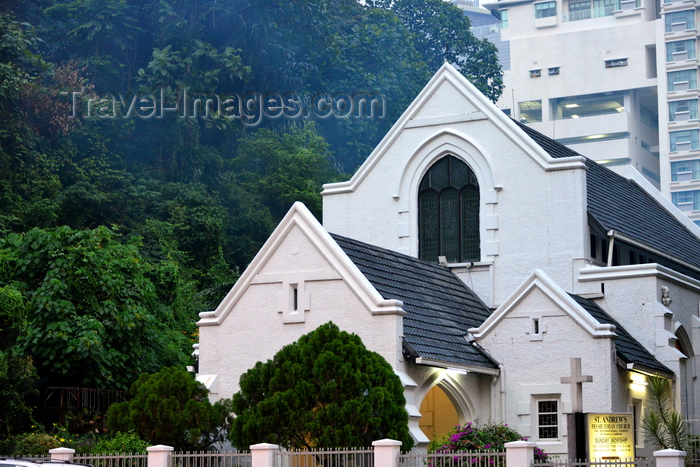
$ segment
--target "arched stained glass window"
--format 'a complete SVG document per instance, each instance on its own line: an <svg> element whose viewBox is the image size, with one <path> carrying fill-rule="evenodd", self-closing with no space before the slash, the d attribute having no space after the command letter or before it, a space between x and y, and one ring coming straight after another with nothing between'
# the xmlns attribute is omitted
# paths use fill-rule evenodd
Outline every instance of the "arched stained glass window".
<svg viewBox="0 0 700 467"><path fill-rule="evenodd" d="M424 176L420 184L418 197L419 217L419 257L434 262L438 262L438 256L445 256L448 262L480 261L479 210L479 194L478 183L472 170L463 162L452 156L446 156L435 163Z"/></svg>

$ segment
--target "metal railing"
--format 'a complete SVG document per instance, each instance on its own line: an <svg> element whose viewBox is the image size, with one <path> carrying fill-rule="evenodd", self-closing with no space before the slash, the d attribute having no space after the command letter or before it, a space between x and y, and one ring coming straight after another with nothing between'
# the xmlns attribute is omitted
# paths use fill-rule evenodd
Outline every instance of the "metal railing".
<svg viewBox="0 0 700 467"><path fill-rule="evenodd" d="M220 452L180 452L171 454L171 467L251 467L252 463L252 458L251 454L247 452L226 451Z"/></svg>
<svg viewBox="0 0 700 467"><path fill-rule="evenodd" d="M372 449L340 449L336 450L287 451L278 451L276 454L276 467L374 467L374 454Z"/></svg>
<svg viewBox="0 0 700 467"><path fill-rule="evenodd" d="M147 467L147 454L143 453L116 453L114 454L86 454L82 455L78 454L74 455L72 462L92 465L95 467Z"/></svg>
<svg viewBox="0 0 700 467"><path fill-rule="evenodd" d="M442 453L420 454L403 454L399 456L399 467L460 467L505 467L505 452L440 452Z"/></svg>

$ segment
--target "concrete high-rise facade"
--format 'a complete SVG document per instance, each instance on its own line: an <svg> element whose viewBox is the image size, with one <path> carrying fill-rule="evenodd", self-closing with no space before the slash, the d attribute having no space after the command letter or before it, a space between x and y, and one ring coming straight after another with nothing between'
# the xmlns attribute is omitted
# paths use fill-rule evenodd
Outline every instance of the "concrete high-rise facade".
<svg viewBox="0 0 700 467"><path fill-rule="evenodd" d="M521 122L614 170L625 165L633 166L695 222L700 224L700 158L696 42L696 0L606 0L503 0L483 5L501 18L499 44L501 56L507 56L509 61L504 68L505 91L498 103L499 107Z"/></svg>

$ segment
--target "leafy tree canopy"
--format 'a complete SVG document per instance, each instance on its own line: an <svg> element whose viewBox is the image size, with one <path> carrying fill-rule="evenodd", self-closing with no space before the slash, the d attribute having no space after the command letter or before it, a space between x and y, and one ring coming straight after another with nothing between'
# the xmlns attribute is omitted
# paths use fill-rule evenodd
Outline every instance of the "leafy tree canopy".
<svg viewBox="0 0 700 467"><path fill-rule="evenodd" d="M17 339L25 328L24 299L21 292L11 287L0 287L0 440L29 427L31 419L31 408L27 403L27 397L35 394L34 384L36 379L36 373L31 358L19 356L14 350Z"/></svg>
<svg viewBox="0 0 700 467"><path fill-rule="evenodd" d="M486 40L479 40L472 34L470 20L457 6L450 2L442 0L374 0L370 3L378 7L393 9L414 35L415 46L429 66L430 72L434 73L446 62L451 63L484 94L493 102L497 101L503 90L502 69L497 59L495 46Z"/></svg>
<svg viewBox="0 0 700 467"><path fill-rule="evenodd" d="M119 235L106 227L78 231L65 227L49 230L34 229L22 235L10 234L0 241L0 283L20 291L27 303L26 312L27 328L20 341L20 348L23 353L32 357L41 376L49 379L52 384L127 389L140 373L154 370L165 364L181 363L184 359L179 349L182 334L171 331L166 324L173 321L170 310L158 304L154 286L147 276L150 266L143 261L138 249L140 239L134 238L124 244L119 241Z"/></svg>
<svg viewBox="0 0 700 467"><path fill-rule="evenodd" d="M140 438L151 443L173 446L177 451L188 451L208 449L213 443L224 440L230 406L227 401L220 401L213 405L208 400L209 391L190 374L183 369L173 367L163 369L154 374L143 374L131 387L132 401L111 404L108 415L108 423L110 430L121 431L133 430Z"/></svg>
<svg viewBox="0 0 700 467"><path fill-rule="evenodd" d="M408 430L408 418L401 381L386 360L378 354L367 349L357 335L342 331L330 321L282 349L273 358L265 363L260 362L240 377L240 391L233 396L232 408L236 415L230 431L231 441L240 448L246 448L252 444L266 442L278 444L287 448L367 447L375 440L389 438L403 441L402 449L408 451L414 444Z"/></svg>

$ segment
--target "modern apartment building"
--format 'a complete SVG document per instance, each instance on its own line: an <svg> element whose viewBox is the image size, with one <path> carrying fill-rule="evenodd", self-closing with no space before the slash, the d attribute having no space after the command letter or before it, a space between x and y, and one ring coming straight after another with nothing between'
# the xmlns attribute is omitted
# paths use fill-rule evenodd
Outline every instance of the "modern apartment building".
<svg viewBox="0 0 700 467"><path fill-rule="evenodd" d="M521 122L614 170L616 166L632 165L692 219L700 223L700 157L696 41L696 0L620 0L503 0L483 5L501 18L499 37L489 38L499 40L500 55L510 57L504 71L505 90L498 103L499 107Z"/></svg>

